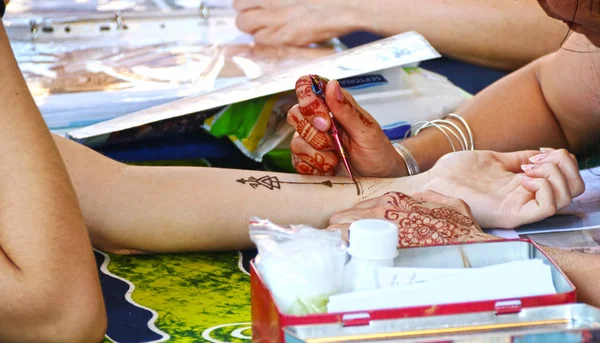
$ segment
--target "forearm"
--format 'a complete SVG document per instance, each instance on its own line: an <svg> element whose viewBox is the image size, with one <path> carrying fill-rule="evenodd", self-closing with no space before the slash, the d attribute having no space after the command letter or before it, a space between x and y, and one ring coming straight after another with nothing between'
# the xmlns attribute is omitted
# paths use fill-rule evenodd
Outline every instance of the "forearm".
<svg viewBox="0 0 600 343"><path fill-rule="evenodd" d="M391 35L407 31L414 30L424 35L442 54L470 62L496 68L514 70L542 56L558 49L567 32L566 27L547 16L535 1L525 0L457 0L453 1L441 0L380 0L376 1L357 3L362 9L359 21L365 25L364 29L383 35Z"/></svg>
<svg viewBox="0 0 600 343"><path fill-rule="evenodd" d="M468 123L472 130L476 149L506 152L532 149L537 151L540 147L571 148L554 114L546 102L536 74L543 59L535 62L506 77L492 85L464 104L456 113L460 114ZM422 171L432 167L439 158L452 151L448 138L439 130L432 127L424 130L418 135L407 140L403 144L413 153ZM454 119L450 119L460 126L460 122ZM455 139L454 144L459 147L459 143Z"/></svg>
<svg viewBox="0 0 600 343"><path fill-rule="evenodd" d="M575 285L577 289L578 296L578 300L600 308L600 256L595 255L571 252L553 248L544 248L544 250L557 264Z"/></svg>
<svg viewBox="0 0 600 343"><path fill-rule="evenodd" d="M388 191L399 191L411 194L420 189L426 174L413 178L389 179L361 179L358 192L355 184L347 177L309 177L291 174L211 168L161 167L127 167L98 154L76 143L57 137L57 141L73 180L94 245L111 252L168 252L239 249L252 246L248 234L248 220L253 216L269 219L279 224L306 224L321 228L327 227L329 218L334 212L348 208L365 199L381 195Z"/></svg>
<svg viewBox="0 0 600 343"><path fill-rule="evenodd" d="M31 341L51 332L56 333L58 339L83 333L70 331L80 327L76 323L91 324L87 320L94 321L99 325L87 331L99 334L103 327L103 306L91 247L77 201L63 163L24 81L13 55L3 27L0 22L0 73L2 80L0 91L0 162L0 267L0 309L0 341L22 340ZM69 337L75 342L82 338ZM50 341L56 338L46 338Z"/></svg>

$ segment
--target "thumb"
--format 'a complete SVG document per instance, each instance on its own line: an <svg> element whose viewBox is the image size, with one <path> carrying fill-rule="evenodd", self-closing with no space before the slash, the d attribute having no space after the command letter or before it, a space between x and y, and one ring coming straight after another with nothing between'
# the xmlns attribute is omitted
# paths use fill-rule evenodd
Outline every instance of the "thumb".
<svg viewBox="0 0 600 343"><path fill-rule="evenodd" d="M325 98L329 109L336 120L350 136L353 136L374 130L381 131L381 128L373 117L358 105L354 98L346 91L342 89L338 81L333 80L328 83L326 89L326 94Z"/></svg>

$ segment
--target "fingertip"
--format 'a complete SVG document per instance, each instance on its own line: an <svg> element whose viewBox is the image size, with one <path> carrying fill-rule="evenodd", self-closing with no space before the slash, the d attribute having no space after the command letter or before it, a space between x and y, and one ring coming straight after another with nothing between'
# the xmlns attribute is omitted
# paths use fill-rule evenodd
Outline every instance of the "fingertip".
<svg viewBox="0 0 600 343"><path fill-rule="evenodd" d="M523 164L522 166L521 164L521 169L526 173L531 171L535 169L536 169L537 165L533 164Z"/></svg>

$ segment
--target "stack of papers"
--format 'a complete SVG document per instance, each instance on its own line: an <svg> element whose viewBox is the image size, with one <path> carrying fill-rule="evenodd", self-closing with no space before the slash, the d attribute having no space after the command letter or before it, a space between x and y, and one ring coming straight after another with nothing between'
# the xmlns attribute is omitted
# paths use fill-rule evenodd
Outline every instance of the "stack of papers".
<svg viewBox="0 0 600 343"><path fill-rule="evenodd" d="M378 268L380 289L341 294L330 297L328 305L328 312L334 313L410 307L518 298L552 294L556 294L550 266L546 264L541 260L535 259L512 262L482 268L464 269L387 268Z"/></svg>

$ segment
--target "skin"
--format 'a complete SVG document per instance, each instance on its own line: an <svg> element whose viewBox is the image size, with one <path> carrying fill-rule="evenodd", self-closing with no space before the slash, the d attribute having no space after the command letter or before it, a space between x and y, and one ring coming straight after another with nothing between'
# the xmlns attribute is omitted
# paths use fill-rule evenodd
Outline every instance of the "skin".
<svg viewBox="0 0 600 343"><path fill-rule="evenodd" d="M403 194L395 192L360 203L354 208L339 212L332 216L330 223L330 228L347 230L352 221L364 218L377 218L393 221L399 228L399 246L419 246L431 244L444 244L467 241L473 242L499 239L497 237L483 233L473 218L468 205L463 201L436 192L426 191L414 195L410 198ZM600 285L599 281L600 269L600 258L596 255L576 253L547 247L541 247L548 254L574 284L577 288L578 300L600 308ZM415 206L425 207L429 209L438 210L438 215L414 210ZM416 222L423 223L416 229L412 224Z"/></svg>
<svg viewBox="0 0 600 343"><path fill-rule="evenodd" d="M267 44L305 45L325 40L359 30L367 31L386 36L413 30L422 34L444 55L484 66L508 70L515 70L540 57L556 50L565 36L567 29L557 21L547 17L534 0L457 0L453 1L439 0L381 0L368 2L356 0L234 0L233 4L238 12L237 25L243 31L253 34L257 42Z"/></svg>
<svg viewBox="0 0 600 343"><path fill-rule="evenodd" d="M91 245L73 188L56 146L29 92L12 53L4 28L0 22L0 68L4 84L0 89L0 105L3 109L0 119L0 161L0 248L0 342L98 342L102 340L106 326L105 310Z"/></svg>
<svg viewBox="0 0 600 343"><path fill-rule="evenodd" d="M379 197L392 190L412 194L421 190L444 186L455 191L463 198L483 205L476 212L482 223L492 224L513 217L516 224L544 218L554 213L558 207L571 201L565 197L559 198L554 194L577 194L583 190L583 182L571 184L548 182L534 175L529 178L519 167L541 152L535 151L505 154L486 152L475 154L457 154L430 171L416 176L392 179L360 178L361 192L357 194L356 185L347 177L313 176L212 168L156 167L128 166L109 159L81 145L57 136L55 140L62 154L76 191L93 244L103 250L116 253L146 253L242 249L252 246L247 233L248 219L253 216L268 218L279 224L294 224L301 223L321 228L327 227L331 214L352 207L362 201ZM276 176L280 183L279 188L270 188L260 184L254 189L249 182L241 183L236 180ZM576 168L570 157L561 167L555 166L549 170L559 180L567 168ZM462 178L449 178L448 168L455 168ZM331 188L318 183L324 181L334 182ZM458 166L476 165L476 168L458 168ZM487 206L499 209L493 212L487 210ZM487 177L480 177L482 169Z"/></svg>
<svg viewBox="0 0 600 343"><path fill-rule="evenodd" d="M600 53L580 53L575 51L593 51L597 50L584 35L574 33L566 43L565 48L573 51L562 50L544 57L495 83L468 101L456 112L466 120L473 132L476 149L499 151L518 151L542 147L565 148L577 154L585 153L589 142L596 142L600 121L598 110L600 74L588 71L600 70ZM326 103L344 131L343 136L346 145L357 149L349 149L350 160L360 175L387 177L407 175L406 165L383 134L379 126L365 127L360 116L373 118L359 107L348 93L340 89L338 82L330 81L326 88ZM403 143L411 152L422 171L431 168L440 157L453 151L446 136L433 127L422 131L418 136L407 139ZM291 144L294 154L313 154L331 149L321 149L297 134ZM304 118L317 130L328 136L329 120L324 109L320 109ZM302 100L298 107L292 108L287 118L302 115ZM336 155L324 154L327 163L337 165ZM336 94L342 94L346 100L338 102ZM448 119L462 126L458 120ZM453 137L455 146L461 146Z"/></svg>
<svg viewBox="0 0 600 343"><path fill-rule="evenodd" d="M590 142L597 142L596 135L600 126L598 106L600 77L600 58L597 52L600 45L600 10L598 1L580 0L578 10L574 11L575 0L559 0L555 1L539 1L545 11L553 17L568 21L574 18L572 27L575 32L567 41L563 50L553 53L538 60L493 85L475 97L458 111L468 122L475 135L475 146L480 149L507 151L548 146L571 149L577 153L584 152ZM406 175L406 168L402 159L390 153L389 143L382 144L380 129L376 127L370 129L362 125L358 112L367 117L366 111L352 105L352 99L333 82L327 85L326 98L328 107L345 130L346 144L361 144L361 149L352 151L350 158L352 162L371 159L371 163L384 162L385 168L370 170L365 164L361 173L377 176ZM544 249L575 284L581 301L600 307L600 257L548 248ZM427 129L421 134L402 143L413 153L422 171L433 167L440 157L450 152L447 139L436 129ZM569 154L564 150L545 148L542 155L532 159L532 164L536 165L553 162L560 168L567 164ZM564 169L562 181L548 174L548 168L523 166L526 174L534 173L541 178L545 173L547 182L572 183L575 178L573 169ZM298 134L291 145L298 147L293 153L308 153L321 152ZM358 220L358 207L333 215L336 221L332 225L346 225L344 216L349 215ZM327 131L327 117L322 117L326 125L320 125L313 117L311 123L323 132ZM343 106L335 98L335 94L341 92L348 99ZM556 198L567 197L557 193Z"/></svg>

